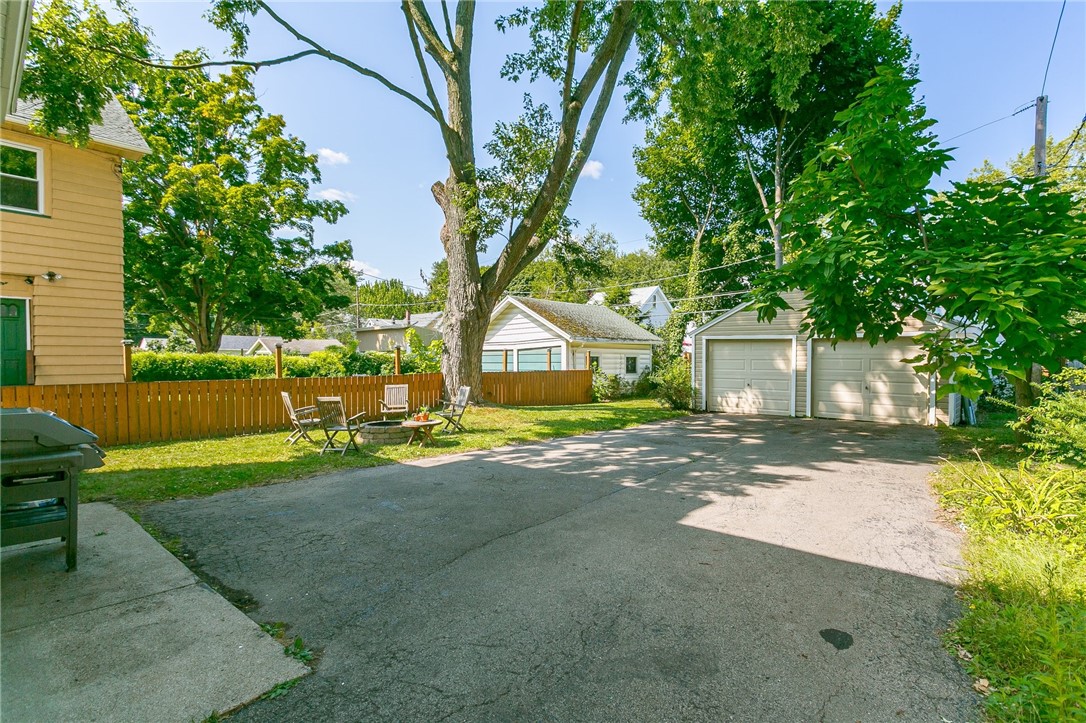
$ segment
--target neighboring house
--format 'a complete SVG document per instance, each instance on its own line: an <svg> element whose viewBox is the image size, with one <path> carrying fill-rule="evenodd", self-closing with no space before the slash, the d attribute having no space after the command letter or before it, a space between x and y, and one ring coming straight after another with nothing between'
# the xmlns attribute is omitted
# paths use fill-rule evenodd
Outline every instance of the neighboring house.
<svg viewBox="0 0 1086 723"><path fill-rule="evenodd" d="M101 122L90 129L90 143L82 149L29 133L28 126L37 103L23 100L3 119L0 143L0 222L3 250L0 262L3 384L65 384L123 382L124 299L121 158L138 159L150 150L116 99L109 102L102 112ZM10 38L4 33L4 54L8 52ZM2 3L10 15L17 4Z"/></svg>
<svg viewBox="0 0 1086 723"><path fill-rule="evenodd" d="M631 288L629 295L629 304L638 309L642 322L655 329L661 328L669 319L673 311L673 307L660 286ZM603 305L605 300L605 293L596 291L589 299L587 303L594 305Z"/></svg>
<svg viewBox="0 0 1086 723"><path fill-rule="evenodd" d="M336 339L301 339L287 342L283 344L283 352L297 354L303 356L308 356L315 352L322 351L326 351L333 347L340 347L344 346Z"/></svg>
<svg viewBox="0 0 1086 723"><path fill-rule="evenodd" d="M355 333L359 352L372 351L391 351L398 346L407 350L406 333L408 328L414 329L418 334L421 342L425 345L442 338L442 311L418 314L408 314L405 319L367 319L360 321Z"/></svg>
<svg viewBox="0 0 1086 723"><path fill-rule="evenodd" d="M920 333L940 328L959 330L932 315L926 323L909 317L902 337L873 347L863 340L838 342L814 337L800 331L805 303L802 293L795 292L783 295L793 309L779 312L771 323L758 323L756 312L744 303L694 330L692 354L692 383L696 390L695 405L705 410L730 413L799 416L914 424L958 423L961 411L961 398L956 393L936 399L936 379L920 373L902 360L922 353L913 338Z"/></svg>
<svg viewBox="0 0 1086 723"><path fill-rule="evenodd" d="M273 355L277 344L284 344L283 337L272 336L232 335L222 335L217 353L246 356L257 355Z"/></svg>
<svg viewBox="0 0 1086 723"><path fill-rule="evenodd" d="M633 380L652 367L652 348L663 342L659 337L605 306L569 303L528 298L507 297L498 304L492 315L483 346L483 371L522 371L584 369L593 366L606 373Z"/></svg>
<svg viewBox="0 0 1086 723"><path fill-rule="evenodd" d="M136 348L139 351L160 351L165 349L169 338L161 337L144 337L140 342Z"/></svg>

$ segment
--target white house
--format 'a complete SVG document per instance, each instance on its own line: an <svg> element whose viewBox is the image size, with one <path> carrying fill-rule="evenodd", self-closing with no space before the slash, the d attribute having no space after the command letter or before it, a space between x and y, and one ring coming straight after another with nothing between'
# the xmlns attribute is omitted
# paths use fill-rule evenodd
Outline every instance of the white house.
<svg viewBox="0 0 1086 723"><path fill-rule="evenodd" d="M483 371L526 371L584 369L592 365L606 373L633 380L652 367L652 348L663 343L660 338L605 306L569 303L528 298L506 297L494 309L484 342Z"/></svg>
<svg viewBox="0 0 1086 723"><path fill-rule="evenodd" d="M359 351L391 351L396 347L407 348L406 331L410 328L415 330L423 344L429 344L434 340L442 338L442 312L431 312L427 313L408 314L405 319L365 319L360 321L355 331Z"/></svg>
<svg viewBox="0 0 1086 723"><path fill-rule="evenodd" d="M696 390L695 405L704 410L737 414L757 414L799 416L909 424L953 424L959 421L962 400L956 393L936 398L937 377L919 373L903 360L922 353L914 338L921 333L940 328L963 332L931 314L925 322L909 317L903 334L895 340L872 346L864 341L837 341L815 337L800 330L804 317L805 300L801 293L793 292L783 296L793 309L780 311L772 322L760 324L748 301L695 329L692 335L691 381Z"/></svg>
<svg viewBox="0 0 1086 723"><path fill-rule="evenodd" d="M673 307L660 286L650 286L630 289L629 300L630 305L638 309L644 323L657 330L664 325L670 317ZM605 297L604 292L595 292L586 303L594 305L603 305Z"/></svg>

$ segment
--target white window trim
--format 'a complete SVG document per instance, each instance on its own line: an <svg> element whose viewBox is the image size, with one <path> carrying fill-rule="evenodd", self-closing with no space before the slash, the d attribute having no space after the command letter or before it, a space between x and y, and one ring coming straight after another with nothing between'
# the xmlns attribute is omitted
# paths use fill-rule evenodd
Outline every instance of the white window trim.
<svg viewBox="0 0 1086 723"><path fill-rule="evenodd" d="M44 150L41 148L4 140L0 142L0 146L6 146L23 150L34 152L36 157L36 166L37 176L36 180L38 184L38 208L34 210L0 204L0 209L22 213L38 215L45 215L44 201L45 197L44 190L45 186L44 173ZM25 178L11 175L14 178Z"/></svg>

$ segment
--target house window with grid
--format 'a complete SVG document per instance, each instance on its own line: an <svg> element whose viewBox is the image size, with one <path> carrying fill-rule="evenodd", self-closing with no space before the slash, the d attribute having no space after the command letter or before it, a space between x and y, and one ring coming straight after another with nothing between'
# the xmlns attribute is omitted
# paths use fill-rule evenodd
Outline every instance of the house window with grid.
<svg viewBox="0 0 1086 723"><path fill-rule="evenodd" d="M41 149L4 142L0 144L0 208L11 210L43 214L42 153Z"/></svg>

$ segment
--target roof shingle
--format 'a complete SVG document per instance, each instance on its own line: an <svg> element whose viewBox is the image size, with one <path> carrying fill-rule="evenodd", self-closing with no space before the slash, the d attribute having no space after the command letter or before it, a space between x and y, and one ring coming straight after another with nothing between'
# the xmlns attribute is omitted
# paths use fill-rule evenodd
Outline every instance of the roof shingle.
<svg viewBox="0 0 1086 723"><path fill-rule="evenodd" d="M655 344L662 343L662 339L609 308L604 306L581 304L517 297L514 300L564 331L576 340L583 341L634 342Z"/></svg>

